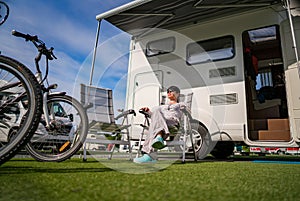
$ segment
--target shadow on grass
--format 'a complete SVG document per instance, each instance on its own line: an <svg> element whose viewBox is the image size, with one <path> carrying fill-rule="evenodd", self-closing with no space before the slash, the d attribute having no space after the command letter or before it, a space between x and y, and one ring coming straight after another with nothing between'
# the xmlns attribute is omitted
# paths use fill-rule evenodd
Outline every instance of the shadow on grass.
<svg viewBox="0 0 300 201"><path fill-rule="evenodd" d="M136 164L129 160L120 160L116 159L112 160L95 160L83 161L79 159L72 159L61 162L39 162L32 159L24 159L16 158L11 160L0 166L0 176L6 174L14 175L21 174L33 174L37 173L58 174L88 173L115 172L119 172L135 174L141 174L155 172L163 171L166 167L170 165L169 163L161 162L153 164Z"/></svg>
<svg viewBox="0 0 300 201"><path fill-rule="evenodd" d="M87 172L85 173L94 172L104 172L115 171L111 169L101 165L99 165L97 161L84 162L84 163L80 160L69 160L62 162L59 163L55 162L39 162L34 160L26 159L13 159L13 160L6 162L4 165L0 166L0 175L3 174L16 174L49 173L54 173L58 174L62 173L74 173L81 172L79 173Z"/></svg>
<svg viewBox="0 0 300 201"><path fill-rule="evenodd" d="M80 168L69 168L71 167L65 168L45 168L37 167L25 166L19 167L11 166L8 166L0 168L0 175L3 174L20 174L39 173L53 173L57 174L62 173L74 173L81 172L79 173L88 172L102 172L115 171L111 169L103 167L101 168L86 168L88 167Z"/></svg>

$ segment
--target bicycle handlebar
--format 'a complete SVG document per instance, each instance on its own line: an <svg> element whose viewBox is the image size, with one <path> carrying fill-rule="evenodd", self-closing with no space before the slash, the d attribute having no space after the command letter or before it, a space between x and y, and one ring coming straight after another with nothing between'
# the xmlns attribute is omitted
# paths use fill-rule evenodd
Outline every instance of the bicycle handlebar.
<svg viewBox="0 0 300 201"><path fill-rule="evenodd" d="M54 59L52 58L57 59L53 52L54 48L52 47L48 49L47 48L44 42L38 39L38 36L36 35L32 36L34 35L26 34L22 33L15 30L13 30L12 33L14 36L23 38L27 41L31 41L38 49L38 51L42 54L44 54L47 58L47 59L51 60Z"/></svg>
<svg viewBox="0 0 300 201"><path fill-rule="evenodd" d="M42 82L47 78L48 74L48 60L50 60L57 59L53 52L54 48L52 47L48 49L43 41L39 39L37 35L32 36L34 35L26 34L22 33L15 30L13 30L12 33L14 36L23 38L27 41L31 41L37 49L39 53L38 54L35 59L35 63L37 72L40 73L41 73L39 65L39 61L40 61L42 55L45 55L46 57L46 74L42 80L41 82Z"/></svg>
<svg viewBox="0 0 300 201"><path fill-rule="evenodd" d="M27 41L32 41L39 42L38 38L35 34L35 36L32 36L28 34L24 34L15 30L13 30L12 32L12 36L13 34L14 36L23 38Z"/></svg>

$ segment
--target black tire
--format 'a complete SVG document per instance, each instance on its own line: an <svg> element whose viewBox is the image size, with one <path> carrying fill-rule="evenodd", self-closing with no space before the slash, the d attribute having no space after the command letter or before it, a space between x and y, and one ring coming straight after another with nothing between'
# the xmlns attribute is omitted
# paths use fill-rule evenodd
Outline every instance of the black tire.
<svg viewBox="0 0 300 201"><path fill-rule="evenodd" d="M216 143L212 141L209 133L206 127L198 121L194 120L193 120L190 122L191 126L191 130L193 138L193 142L195 149L197 159L202 159L206 157L214 147ZM192 144L189 136L187 140L186 138L186 151L192 151ZM177 152L182 151L183 147L181 146L175 146L175 149ZM179 135L175 136L175 140L178 140L178 136Z"/></svg>
<svg viewBox="0 0 300 201"><path fill-rule="evenodd" d="M196 155L198 158L199 159L203 159L212 151L216 144L216 142L214 141L212 141L210 134L207 128L201 123L199 121L193 120L191 123L192 130L194 138L193 136L193 138L196 154Z"/></svg>
<svg viewBox="0 0 300 201"><path fill-rule="evenodd" d="M45 122L43 121L44 115L42 115L41 121L38 128L36 132L30 141L26 146L26 149L30 155L34 158L39 161L52 162L60 162L70 158L81 148L86 138L88 129L88 118L86 112L81 104L76 100L69 96L65 95L49 95L47 103L49 111L54 108L55 112L55 120L51 116L49 112L50 122L51 120L52 124L51 128L45 128Z"/></svg>
<svg viewBox="0 0 300 201"><path fill-rule="evenodd" d="M219 141L216 145L214 149L211 152L211 153L215 158L220 159L225 159L229 157L229 156L233 154L234 148L234 142L232 141Z"/></svg>
<svg viewBox="0 0 300 201"><path fill-rule="evenodd" d="M31 138L37 127L41 116L42 106L42 93L40 86L35 77L29 69L17 61L6 56L0 55L0 164L1 164L13 157ZM22 98L16 99L16 97L21 97L20 94L24 91Z"/></svg>
<svg viewBox="0 0 300 201"><path fill-rule="evenodd" d="M0 25L2 25L7 19L9 15L9 8L7 4L5 2L1 1L0 2Z"/></svg>

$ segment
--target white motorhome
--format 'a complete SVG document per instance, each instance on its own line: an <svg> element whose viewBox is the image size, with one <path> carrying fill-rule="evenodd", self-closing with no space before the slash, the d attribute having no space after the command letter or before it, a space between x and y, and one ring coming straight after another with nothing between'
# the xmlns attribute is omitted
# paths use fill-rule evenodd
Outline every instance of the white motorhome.
<svg viewBox="0 0 300 201"><path fill-rule="evenodd" d="M101 20L106 20L117 27L132 35L128 71L126 107L138 110L143 106L155 106L161 103L164 98L167 87L171 85L176 85L180 87L183 94L193 92L192 115L199 125L197 129L200 135L196 135L194 140L197 145L197 151L200 158L210 152L217 157L226 157L231 154L236 143L243 143L250 146L271 147L298 147L300 143L300 102L299 55L300 33L300 2L296 0L262 0L226 1L216 0L212 1L204 0L136 0L122 6L96 16L99 22L94 58L96 54ZM133 126L132 135L134 139L140 132ZM142 117L137 116L133 122L137 124L143 121Z"/></svg>

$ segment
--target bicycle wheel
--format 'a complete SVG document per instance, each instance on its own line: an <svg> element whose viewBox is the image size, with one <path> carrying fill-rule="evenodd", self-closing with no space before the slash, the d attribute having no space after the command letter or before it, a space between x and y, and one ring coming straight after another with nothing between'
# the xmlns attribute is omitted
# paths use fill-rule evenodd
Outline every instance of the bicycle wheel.
<svg viewBox="0 0 300 201"><path fill-rule="evenodd" d="M49 115L48 116L51 123L50 127L46 127L45 114L43 114L37 130L36 132L30 141L26 146L27 150L32 157L39 161L54 161L59 162L68 159L74 155L81 147L86 138L88 129L88 118L86 113L84 109L80 103L76 100L69 96L65 95L57 95L50 95L47 102L47 106Z"/></svg>
<svg viewBox="0 0 300 201"><path fill-rule="evenodd" d="M5 2L1 1L0 2L0 25L1 25L7 20L9 13L9 8L7 4Z"/></svg>
<svg viewBox="0 0 300 201"><path fill-rule="evenodd" d="M39 83L29 69L17 61L5 56L0 55L0 164L1 164L13 157L29 140L36 129L38 125L42 109L42 94Z"/></svg>

